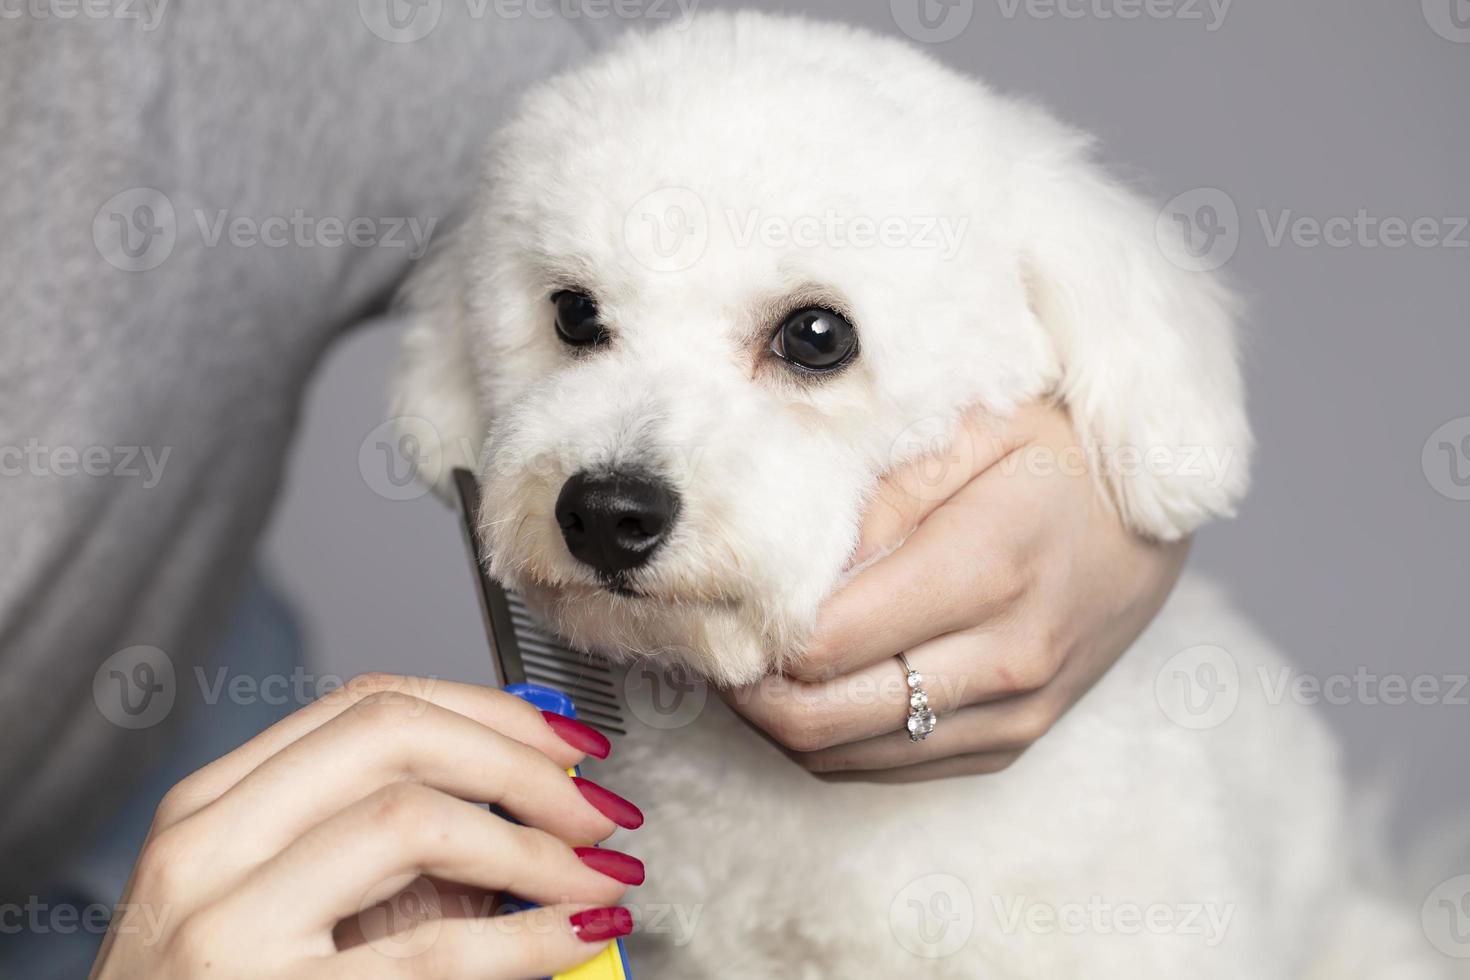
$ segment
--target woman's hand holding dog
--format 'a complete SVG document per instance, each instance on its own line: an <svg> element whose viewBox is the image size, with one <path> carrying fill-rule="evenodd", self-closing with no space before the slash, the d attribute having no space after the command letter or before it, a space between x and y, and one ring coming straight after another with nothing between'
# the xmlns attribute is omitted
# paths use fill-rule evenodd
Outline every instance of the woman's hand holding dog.
<svg viewBox="0 0 1470 980"><path fill-rule="evenodd" d="M1156 545L1133 534L1102 496L1065 409L1035 406L1002 423L976 416L966 424L944 464L923 460L889 475L865 518L853 578L827 602L809 647L786 671L729 695L734 706L813 771L834 777L900 781L995 772L1010 765L1096 683L1158 612L1182 570L1189 544ZM921 675L939 724L927 740L912 743L905 729L908 692L896 655L902 650Z"/></svg>
<svg viewBox="0 0 1470 980"><path fill-rule="evenodd" d="M369 675L307 707L176 785L164 798L93 972L95 978L232 976L329 977L542 977L571 968L632 927L627 910L615 907L628 885L642 883L642 864L627 855L586 847L642 820L636 808L607 791L565 774L589 752L606 756L607 742L590 728L549 716L502 692L437 681ZM494 894L505 890L545 908L494 916ZM514 823L467 801L495 804L522 823Z"/></svg>

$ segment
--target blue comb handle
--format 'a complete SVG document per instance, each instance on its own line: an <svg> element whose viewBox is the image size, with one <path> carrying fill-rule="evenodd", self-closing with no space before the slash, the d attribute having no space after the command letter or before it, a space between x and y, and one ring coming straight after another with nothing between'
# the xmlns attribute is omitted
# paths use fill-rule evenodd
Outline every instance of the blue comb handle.
<svg viewBox="0 0 1470 980"><path fill-rule="evenodd" d="M558 690L535 684L516 684L505 687L505 691L531 704L539 709L573 719L577 717L575 706L571 697Z"/></svg>

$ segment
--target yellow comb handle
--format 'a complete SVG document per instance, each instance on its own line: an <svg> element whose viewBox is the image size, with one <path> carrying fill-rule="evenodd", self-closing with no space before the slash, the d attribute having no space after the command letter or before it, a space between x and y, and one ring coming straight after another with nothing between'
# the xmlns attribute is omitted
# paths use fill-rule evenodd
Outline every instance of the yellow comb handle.
<svg viewBox="0 0 1470 980"><path fill-rule="evenodd" d="M558 974L552 980L630 980L626 969L622 939L616 939L596 956L569 971ZM581 775L579 769L568 769L568 775L573 776Z"/></svg>

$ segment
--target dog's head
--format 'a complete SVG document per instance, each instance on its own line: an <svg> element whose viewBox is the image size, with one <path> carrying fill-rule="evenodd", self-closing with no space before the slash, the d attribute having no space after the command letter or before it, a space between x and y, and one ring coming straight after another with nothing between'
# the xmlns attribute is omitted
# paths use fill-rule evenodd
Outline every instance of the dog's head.
<svg viewBox="0 0 1470 980"><path fill-rule="evenodd" d="M1171 265L1154 242L1154 214L1101 175L1086 158L1086 140L1036 109L1000 98L904 45L846 28L742 14L626 39L615 51L534 91L495 140L488 179L472 220L418 275L406 299L417 320L398 394L398 414L429 419L447 451L438 473L468 445L486 492L483 524L496 575L518 590L571 642L610 651L679 655L719 681L750 680L802 643L848 562L866 498L883 472L941 443L965 410L1003 413L1048 394L1065 398L1092 444L1246 449L1246 433L1223 293L1206 278ZM1230 504L1245 482L1243 468L1215 486L1177 474L1106 475L1106 491L1141 532L1174 538Z"/></svg>

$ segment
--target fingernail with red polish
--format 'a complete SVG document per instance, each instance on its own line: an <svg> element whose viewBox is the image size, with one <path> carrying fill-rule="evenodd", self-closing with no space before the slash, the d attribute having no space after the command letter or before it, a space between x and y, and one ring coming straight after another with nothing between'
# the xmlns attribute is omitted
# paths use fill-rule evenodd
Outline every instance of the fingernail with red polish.
<svg viewBox="0 0 1470 980"><path fill-rule="evenodd" d="M570 923L574 934L581 940L587 943L603 942L630 934L634 928L632 916L628 909L619 907L589 909L570 915Z"/></svg>
<svg viewBox="0 0 1470 980"><path fill-rule="evenodd" d="M614 850L590 847L575 848L576 854L587 866L600 873L628 885L641 885L645 879L645 868L643 863L630 855Z"/></svg>
<svg viewBox="0 0 1470 980"><path fill-rule="evenodd" d="M607 759L611 750L610 741L595 729L582 723L555 713L543 711L542 714L547 723L561 739L576 749L599 759Z"/></svg>
<svg viewBox="0 0 1470 980"><path fill-rule="evenodd" d="M644 823L644 817L640 810L632 803L602 787L581 777L573 777L574 783L588 802L616 824L626 829L636 829Z"/></svg>

